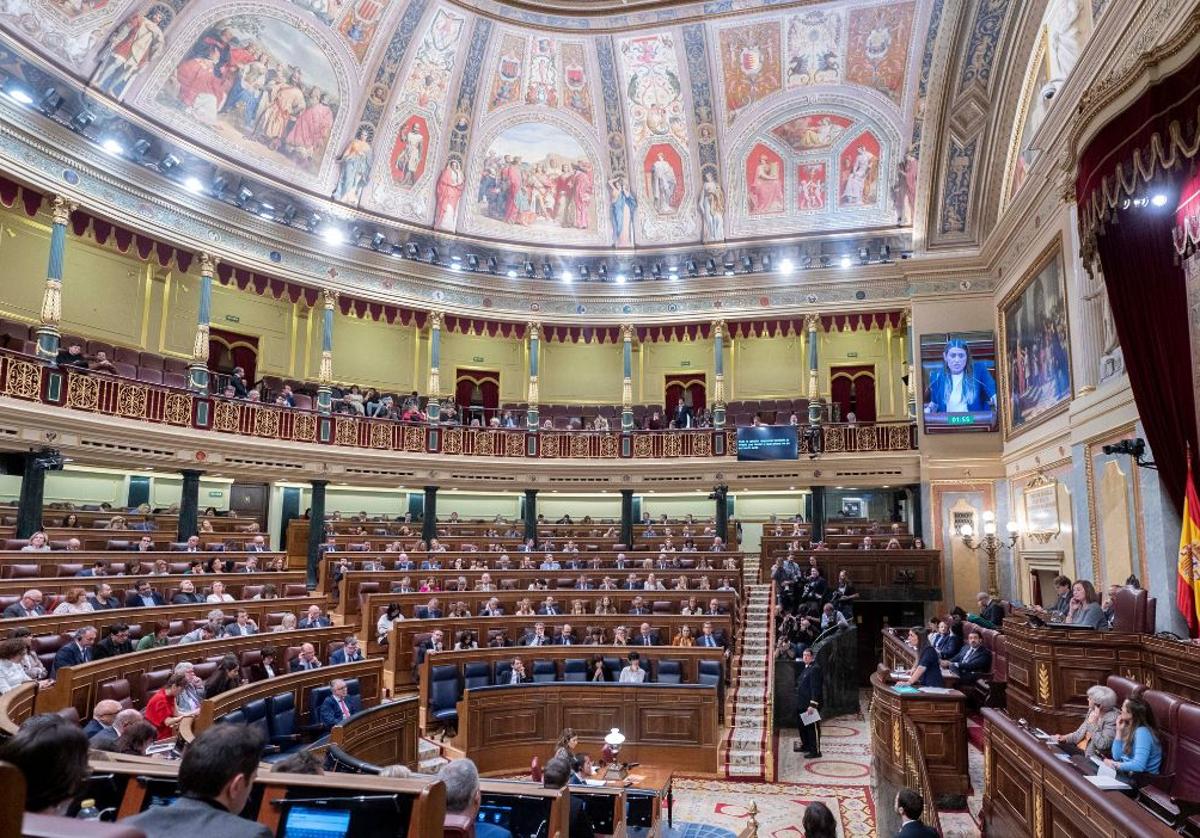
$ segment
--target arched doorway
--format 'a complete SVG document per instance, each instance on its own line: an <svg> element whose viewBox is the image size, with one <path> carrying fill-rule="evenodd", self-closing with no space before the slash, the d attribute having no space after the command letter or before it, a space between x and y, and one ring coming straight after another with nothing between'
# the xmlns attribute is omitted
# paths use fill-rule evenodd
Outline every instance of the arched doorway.
<svg viewBox="0 0 1200 838"><path fill-rule="evenodd" d="M478 418L481 425L486 426L491 417L496 416L499 406L499 396L500 388L498 371L466 368L456 368L455 401L459 408L464 424L468 424L473 419Z"/></svg>
<svg viewBox="0 0 1200 838"><path fill-rule="evenodd" d="M211 371L221 376L228 376L236 366L244 369L247 383L252 384L257 380L256 369L258 349L258 337L245 335L209 326L209 355L208 366Z"/></svg>
<svg viewBox="0 0 1200 838"><path fill-rule="evenodd" d="M704 373L681 373L665 375L664 424L668 423L674 415L678 403L685 393L691 396L689 403L695 418L699 415L706 405L706 377Z"/></svg>
<svg viewBox="0 0 1200 838"><path fill-rule="evenodd" d="M839 407L839 421L845 421L849 413L853 412L858 422L873 422L876 418L875 370L873 365L831 367L831 402Z"/></svg>

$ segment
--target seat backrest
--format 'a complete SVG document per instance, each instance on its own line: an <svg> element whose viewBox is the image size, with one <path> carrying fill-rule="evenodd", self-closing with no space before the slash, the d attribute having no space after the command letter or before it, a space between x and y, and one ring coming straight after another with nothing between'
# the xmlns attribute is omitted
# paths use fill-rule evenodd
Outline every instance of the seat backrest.
<svg viewBox="0 0 1200 838"><path fill-rule="evenodd" d="M456 666L451 664L444 664L431 667L429 691L429 702L431 710L454 709L460 696L460 689L458 671Z"/></svg>
<svg viewBox="0 0 1200 838"><path fill-rule="evenodd" d="M993 683L1007 683L1007 639L1003 634L997 633L992 641L992 659L990 679Z"/></svg>
<svg viewBox="0 0 1200 838"><path fill-rule="evenodd" d="M501 660L496 662L494 669L495 673L494 683L500 685L508 683L511 676L511 660Z"/></svg>
<svg viewBox="0 0 1200 838"><path fill-rule="evenodd" d="M309 724L314 726L320 723L319 713L319 709L324 700L332 694L331 688L326 684L309 689L308 707L309 717Z"/></svg>
<svg viewBox="0 0 1200 838"><path fill-rule="evenodd" d="M268 720L271 737L279 737L288 736L298 733L297 718L294 692L288 691L274 695L268 699Z"/></svg>
<svg viewBox="0 0 1200 838"><path fill-rule="evenodd" d="M1179 707L1175 746L1175 772L1170 791L1171 796L1177 799L1192 801L1200 800L1200 705L1190 702L1186 702Z"/></svg>
<svg viewBox="0 0 1200 838"><path fill-rule="evenodd" d="M288 583L283 586L283 590L280 592L280 596L285 598L303 596L307 595L307 586L303 583Z"/></svg>
<svg viewBox="0 0 1200 838"><path fill-rule="evenodd" d="M552 682L557 680L557 674L555 661L550 660L534 660L532 664L532 680L535 682Z"/></svg>
<svg viewBox="0 0 1200 838"><path fill-rule="evenodd" d="M563 680L570 682L583 682L587 680L588 673L587 668L587 663L584 659L578 658L572 658L564 660L563 671Z"/></svg>
<svg viewBox="0 0 1200 838"><path fill-rule="evenodd" d="M1160 691L1147 689L1141 697L1151 709L1159 734L1160 743L1163 749L1163 755L1161 773L1166 774L1173 773L1176 767L1176 752L1175 743L1179 722L1179 712L1184 701L1178 696Z"/></svg>
<svg viewBox="0 0 1200 838"><path fill-rule="evenodd" d="M237 709L215 720L220 723L239 725L244 725L246 721L244 713L241 709Z"/></svg>
<svg viewBox="0 0 1200 838"><path fill-rule="evenodd" d="M270 740L270 728L268 718L267 698L261 698L246 703L242 708L247 726L260 732L266 742Z"/></svg>
<svg viewBox="0 0 1200 838"><path fill-rule="evenodd" d="M239 660L241 676L243 683L251 683L253 679L254 668L262 663L262 651L258 649L248 649L241 652Z"/></svg>
<svg viewBox="0 0 1200 838"><path fill-rule="evenodd" d="M10 578L37 578L41 576L40 566L36 564L19 563L10 566L11 569Z"/></svg>
<svg viewBox="0 0 1200 838"><path fill-rule="evenodd" d="M470 689L478 687L487 686L491 684L491 676L489 664L484 661L472 661L464 664L463 673L464 685L464 689Z"/></svg>
<svg viewBox="0 0 1200 838"><path fill-rule="evenodd" d="M443 834L444 838L475 838L475 822L473 818L467 815L459 813L447 813L445 816Z"/></svg>
<svg viewBox="0 0 1200 838"><path fill-rule="evenodd" d="M1142 590L1135 591L1123 586L1115 594L1113 600L1114 606L1113 631L1135 632L1141 631L1145 621L1146 607L1148 595L1146 591Z"/></svg>
<svg viewBox="0 0 1200 838"><path fill-rule="evenodd" d="M721 665L720 661L714 660L700 660L698 663L698 683L708 685L715 685L719 686L721 681Z"/></svg>
<svg viewBox="0 0 1200 838"><path fill-rule="evenodd" d="M112 823L96 821L83 821L72 818L26 812L21 823L20 834L26 838L145 838L145 832L123 823Z"/></svg>
<svg viewBox="0 0 1200 838"><path fill-rule="evenodd" d="M108 681L100 685L97 694L97 699L101 701L111 699L119 702L124 709L132 708L131 687L130 683L125 677Z"/></svg>
<svg viewBox="0 0 1200 838"><path fill-rule="evenodd" d="M682 669L681 662L677 660L663 660L658 663L656 680L660 683L671 684L679 684L682 680Z"/></svg>
<svg viewBox="0 0 1200 838"><path fill-rule="evenodd" d="M604 657L603 664L608 680L613 681L617 680L625 662L620 657Z"/></svg>
<svg viewBox="0 0 1200 838"><path fill-rule="evenodd" d="M143 673L140 678L140 693L143 703L148 702L152 695L164 686L172 673L172 669L162 669Z"/></svg>
<svg viewBox="0 0 1200 838"><path fill-rule="evenodd" d="M1146 685L1124 677L1115 675L1109 675L1106 680L1105 684L1116 693L1118 709L1129 697L1140 697L1147 689Z"/></svg>

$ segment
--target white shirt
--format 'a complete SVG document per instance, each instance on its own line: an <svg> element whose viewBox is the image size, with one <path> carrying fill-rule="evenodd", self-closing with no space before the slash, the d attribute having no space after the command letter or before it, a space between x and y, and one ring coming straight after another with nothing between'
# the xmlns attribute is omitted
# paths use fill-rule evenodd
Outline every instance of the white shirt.
<svg viewBox="0 0 1200 838"><path fill-rule="evenodd" d="M968 407L964 399L963 373L951 374L951 387L946 404L946 412L951 413L959 413L968 412Z"/></svg>
<svg viewBox="0 0 1200 838"><path fill-rule="evenodd" d="M621 672L619 678L619 683L640 683L644 682L646 675L646 670L640 668L635 670L630 666L625 666Z"/></svg>
<svg viewBox="0 0 1200 838"><path fill-rule="evenodd" d="M21 684L32 680L25 671L20 663L9 660L0 660L0 694L8 692Z"/></svg>
<svg viewBox="0 0 1200 838"><path fill-rule="evenodd" d="M208 603L223 603L234 602L234 598L230 594L226 593L220 595L213 593L207 596L206 601Z"/></svg>

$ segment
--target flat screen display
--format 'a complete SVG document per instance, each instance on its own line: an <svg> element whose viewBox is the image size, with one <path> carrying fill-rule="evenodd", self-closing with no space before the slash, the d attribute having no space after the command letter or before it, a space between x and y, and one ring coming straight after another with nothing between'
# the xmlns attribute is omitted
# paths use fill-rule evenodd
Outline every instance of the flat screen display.
<svg viewBox="0 0 1200 838"><path fill-rule="evenodd" d="M737 459L742 461L793 460L798 458L798 428L790 425L741 426L737 428Z"/></svg>
<svg viewBox="0 0 1200 838"><path fill-rule="evenodd" d="M920 342L923 401L922 413L925 433L962 432L994 432L998 429L995 338L993 332L952 332L921 335Z"/></svg>
<svg viewBox="0 0 1200 838"><path fill-rule="evenodd" d="M346 838L350 826L351 812L347 810L332 810L298 805L290 808L285 825L283 834L284 838Z"/></svg>

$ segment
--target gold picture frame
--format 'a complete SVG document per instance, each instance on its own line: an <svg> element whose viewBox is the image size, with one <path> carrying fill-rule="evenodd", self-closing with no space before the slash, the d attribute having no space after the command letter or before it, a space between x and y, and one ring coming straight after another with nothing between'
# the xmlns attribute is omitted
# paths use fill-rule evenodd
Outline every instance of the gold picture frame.
<svg viewBox="0 0 1200 838"><path fill-rule="evenodd" d="M1058 481L1038 474L1024 488L1022 500L1024 512L1024 535L1044 544L1061 533L1061 518L1058 497Z"/></svg>

